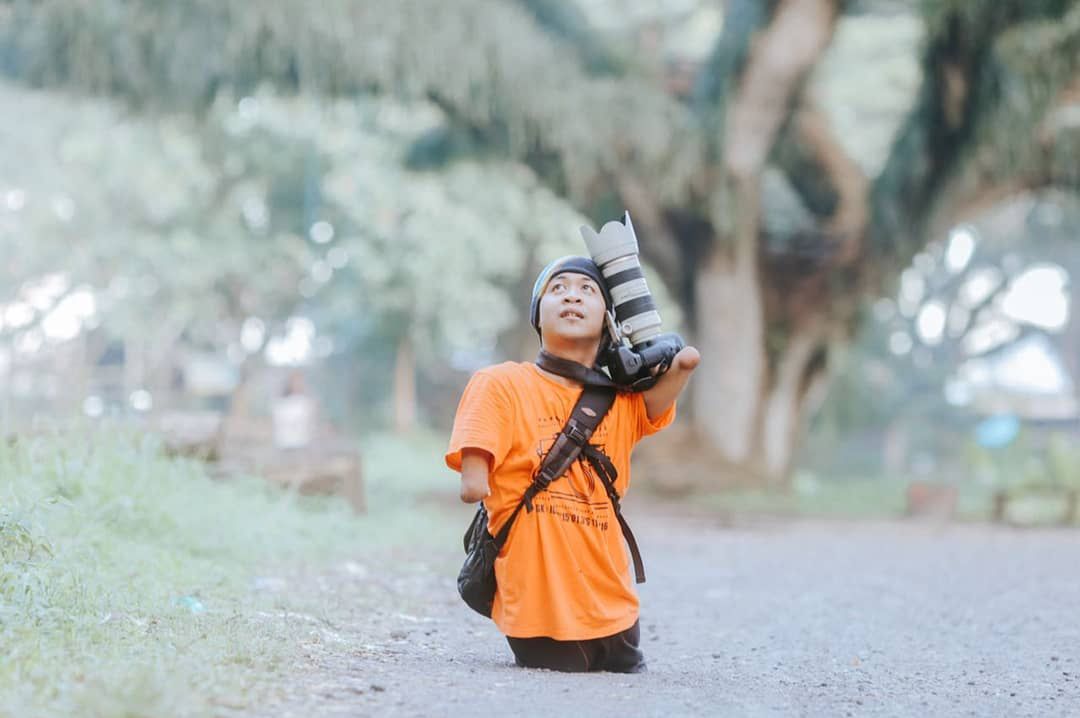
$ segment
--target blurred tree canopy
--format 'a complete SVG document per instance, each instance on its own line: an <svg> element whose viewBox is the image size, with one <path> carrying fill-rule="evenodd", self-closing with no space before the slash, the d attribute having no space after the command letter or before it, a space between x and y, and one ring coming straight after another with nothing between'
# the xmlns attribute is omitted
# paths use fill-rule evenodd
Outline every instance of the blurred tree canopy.
<svg viewBox="0 0 1080 718"><path fill-rule="evenodd" d="M901 274L896 295L883 297L863 308L858 339L839 352L836 360L844 367L813 423L807 454L817 454L810 460L830 471L850 471L854 452L870 460L863 470L882 470L898 476L911 469L909 459L948 456L968 460L957 448L974 442L974 429L986 416L1001 415L1024 418L1048 433L1057 427L1065 431L1054 441L1066 440L1071 399L1063 384L1071 380L1076 397L1080 397L1076 345L1080 325L1076 313L1075 277L1080 276L1080 253L1074 239L1080 223L1080 196L1053 189L1019 194L953 229L945 240L932 240ZM867 452L864 445L879 442L881 447ZM862 442L862 452L843 446Z"/></svg>
<svg viewBox="0 0 1080 718"><path fill-rule="evenodd" d="M61 288L32 317L8 330L41 334L41 325L66 294L88 286L101 289L110 331L149 348L147 373L167 376L178 339L206 348L227 347L234 356L258 353L272 335L285 333L293 315L310 315L326 337L376 337L379 342L416 342L435 351L420 354L429 363L448 362L456 350L491 348L516 319L511 300L528 269L533 244L543 253L571 251L568 239L584 219L537 181L526 167L497 161L456 163L449 172L411 171L404 160L417 138L446 124L444 114L432 103L404 103L370 96L318 105L265 90L237 101L219 98L198 121L172 114L151 124L105 103L35 94L2 86L2 103L29 109L41 120L29 129L14 113L4 113L0 152L13 163L5 180L32 199L0 239L6 255L15 259L2 271L4 294L16 297L24 280L64 272ZM262 328L244 346L241 327L254 321Z"/></svg>
<svg viewBox="0 0 1080 718"><path fill-rule="evenodd" d="M826 62L839 25L855 16L902 13L896 3L834 0L728 0L711 52L681 84L630 44L590 28L581 4L548 0L371 3L329 0L317 8L287 1L188 0L166 4L148 1L9 0L0 5L0 68L26 84L118 97L138 111L212 117L220 99L256 95L264 85L303 100L372 97L431 104L445 120L403 142L406 166L440 172L440 179L401 188L382 215L360 199L379 190L380 180L326 170L325 196L344 232L358 232L357 250L386 258L366 281L401 277L421 287L379 294L377 301L428 326L416 290L431 291L440 303L464 287L430 287L419 262L462 262L482 296L485 276L507 278L522 270L522 255L487 256L493 241L471 244L460 236L508 223L533 227L559 204L509 206L483 191L450 191L462 177L484 177L487 165L462 164L498 157L529 166L547 187L599 222L629 207L642 234L644 253L680 301L705 358L694 385L694 420L701 440L732 466L775 479L786 475L803 422L826 383L830 352L850 338L862 297L885 291L924 243L974 209L1025 188L1056 186L1075 191L1080 183L1080 84L1080 4L1072 0L927 0L921 4L921 85L881 168L869 173L836 128L814 71ZM496 314L480 328L446 330L454 337L486 336L505 320ZM411 217L398 200L426 207L431 221ZM473 219L459 214L461 203L477 204ZM564 232L565 222L556 221L539 237ZM404 176L387 164L387 177Z"/></svg>

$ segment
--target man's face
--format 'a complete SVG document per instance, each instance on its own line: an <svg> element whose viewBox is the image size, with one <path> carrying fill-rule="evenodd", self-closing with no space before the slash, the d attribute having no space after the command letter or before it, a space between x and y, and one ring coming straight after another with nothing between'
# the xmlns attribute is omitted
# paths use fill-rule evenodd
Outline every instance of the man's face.
<svg viewBox="0 0 1080 718"><path fill-rule="evenodd" d="M567 272L557 275L550 280L541 298L539 310L539 322L542 335L545 339L560 338L569 340L600 339L605 319L605 302L601 289L593 279L581 274Z"/></svg>

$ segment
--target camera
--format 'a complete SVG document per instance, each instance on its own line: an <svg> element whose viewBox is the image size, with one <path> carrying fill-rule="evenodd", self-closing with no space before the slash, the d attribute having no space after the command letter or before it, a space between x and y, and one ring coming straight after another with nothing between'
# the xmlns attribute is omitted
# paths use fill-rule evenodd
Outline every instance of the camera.
<svg viewBox="0 0 1080 718"><path fill-rule="evenodd" d="M612 310L608 312L607 321L610 343L602 352L599 361L606 366L614 382L637 392L652 387L660 375L667 371L676 353L686 345L683 339L676 333L661 333L662 320L649 289L639 261L639 247L629 213L625 212L622 220L608 221L598 233L588 226L581 226L581 232L591 257L600 269L612 301Z"/></svg>

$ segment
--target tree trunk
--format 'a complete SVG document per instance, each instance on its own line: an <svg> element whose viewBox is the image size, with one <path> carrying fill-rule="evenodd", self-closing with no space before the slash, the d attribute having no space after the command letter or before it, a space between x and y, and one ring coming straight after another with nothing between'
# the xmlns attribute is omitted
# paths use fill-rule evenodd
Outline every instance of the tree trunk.
<svg viewBox="0 0 1080 718"><path fill-rule="evenodd" d="M731 252L716 250L695 276L697 339L703 356L693 388L695 417L700 434L711 442L730 463L744 468L749 475L758 473L756 450L763 448L774 455L774 461L787 467L793 446L799 379L793 381L794 390L783 384L773 406L766 408L767 380L766 315L759 254L761 176L779 132L790 114L804 79L828 44L836 20L837 6L832 0L781 0L769 24L753 42L738 88L728 103L723 135L723 187L716 194L733 201L713 201L712 227L729 229L732 241ZM762 420L768 415L770 439L761 441ZM801 378L805 361L789 372Z"/></svg>
<svg viewBox="0 0 1080 718"><path fill-rule="evenodd" d="M761 453L764 470L769 481L775 485L783 482L788 478L803 419L805 403L810 382L810 364L825 338L822 323L816 322L809 326L794 330L788 340L788 345L777 363L771 388L765 403L761 434Z"/></svg>
<svg viewBox="0 0 1080 718"><path fill-rule="evenodd" d="M131 408L130 400L133 392L141 386L144 377L145 361L142 342L131 337L131 331L123 338L124 352L123 379L123 394L122 399L124 406L124 413L130 412Z"/></svg>
<svg viewBox="0 0 1080 718"><path fill-rule="evenodd" d="M406 334L399 341L395 362L394 385L394 421L395 431L400 434L408 433L414 429L416 416L416 402L415 357L411 337Z"/></svg>
<svg viewBox="0 0 1080 718"><path fill-rule="evenodd" d="M762 384L765 374L764 333L764 317L754 255L750 247L749 257L733 257L717 252L699 272L695 284L696 303L700 313L696 339L702 355L702 361L696 373L692 396L695 422L702 436L710 441L730 463L746 466L750 461L755 444Z"/></svg>
<svg viewBox="0 0 1080 718"><path fill-rule="evenodd" d="M1070 267L1069 306L1069 318L1062 336L1062 354L1063 362L1073 385L1073 392L1079 406L1080 404L1080 273Z"/></svg>

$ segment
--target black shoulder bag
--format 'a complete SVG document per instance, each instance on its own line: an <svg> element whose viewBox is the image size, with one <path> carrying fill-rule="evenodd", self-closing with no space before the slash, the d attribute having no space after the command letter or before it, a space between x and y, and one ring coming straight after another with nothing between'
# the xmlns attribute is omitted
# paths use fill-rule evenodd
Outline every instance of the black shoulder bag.
<svg viewBox="0 0 1080 718"><path fill-rule="evenodd" d="M614 402L615 390L609 379L598 372L587 376L577 373L576 378L584 378L588 381L569 418L553 445L544 458L536 475L517 506L495 537L488 531L488 515L482 502L463 539L466 557L458 577L458 591L467 605L482 615L490 617L496 588L495 560L507 540L511 528L522 507L531 512L534 497L567 471L582 454L602 480L632 555L637 584L645 581L643 564L635 538L621 513L619 496L615 488L616 470L609 458L587 442ZM563 375L565 367L552 365L543 351L537 364ZM586 366L574 365L588 372Z"/></svg>

